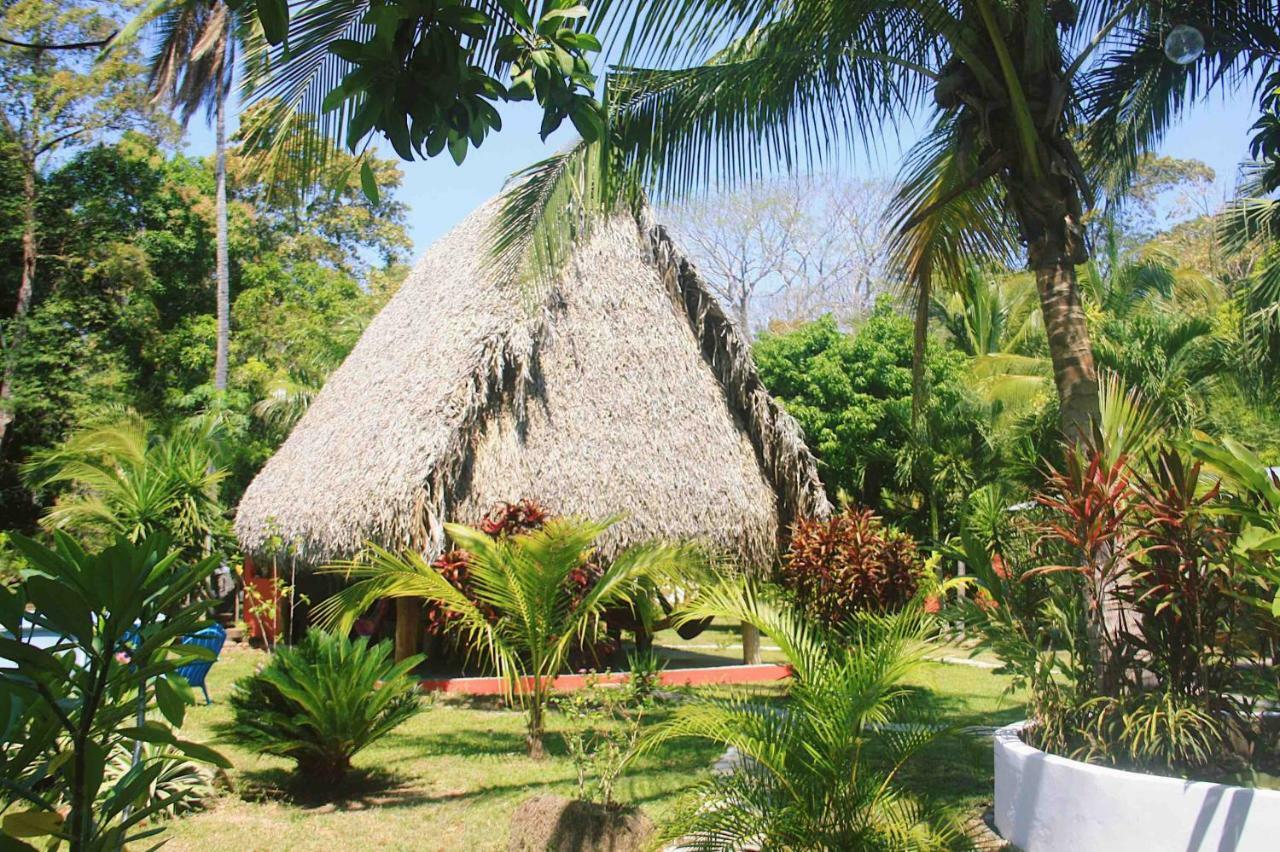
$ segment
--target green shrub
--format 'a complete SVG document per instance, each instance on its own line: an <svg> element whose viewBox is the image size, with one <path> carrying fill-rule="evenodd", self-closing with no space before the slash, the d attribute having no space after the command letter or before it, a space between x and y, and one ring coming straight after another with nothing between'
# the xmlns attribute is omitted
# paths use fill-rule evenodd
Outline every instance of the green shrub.
<svg viewBox="0 0 1280 852"><path fill-rule="evenodd" d="M910 536L885 527L872 510L851 508L827 520L802 520L794 528L789 551L779 571L779 582L794 594L799 605L809 613L832 625L847 621L859 612L887 612L900 608L913 596L918 586L922 565L914 541Z"/></svg>
<svg viewBox="0 0 1280 852"><path fill-rule="evenodd" d="M418 655L394 664L389 643L370 645L365 641L312 629L298 646L278 648L267 667L236 684L231 700L234 717L232 737L262 752L293 759L298 774L327 785L341 780L349 769L352 756L409 718L418 709L417 680L408 674L422 659Z"/></svg>
<svg viewBox="0 0 1280 852"><path fill-rule="evenodd" d="M66 534L55 531L51 549L15 533L11 538L24 563L17 585L0 587L0 658L13 663L0 669L0 806L4 815L0 848L33 848L17 836L49 849L66 840L72 850L124 848L162 832L155 818L193 805L205 791L192 781L192 764L207 763L230 767L225 758L203 744L184 741L177 736L193 696L186 680L177 673L182 666L212 656L208 650L178 640L206 625L207 604L199 594L217 563L216 557L188 564L162 534L134 543L122 537L101 551L90 552ZM51 646L41 647L30 641L33 626L60 638ZM160 712L139 723L153 707ZM135 746L143 759L133 760Z"/></svg>
<svg viewBox="0 0 1280 852"><path fill-rule="evenodd" d="M691 548L655 544L635 546L617 555L583 594L578 580L596 552L599 540L619 518L596 521L557 519L527 533L496 537L461 525L447 524L446 529L458 548L468 552L468 569L476 600L466 595L417 552L394 553L372 545L364 559L325 569L357 581L323 603L313 612L321 621L345 629L362 612L380 598L424 598L450 610L473 653L484 656L503 679L507 699L518 699L526 711L527 741L530 757L545 757L543 738L546 706L552 684L584 637L599 628L607 609L632 605L651 588L670 578L688 576L698 558Z"/></svg>
<svg viewBox="0 0 1280 852"><path fill-rule="evenodd" d="M642 736L639 747L646 752L671 739L693 738L737 749L734 769L699 781L688 790L665 828L665 837L691 849L756 849L860 850L968 848L958 815L907 791L898 773L942 734L926 695L907 684L923 661L924 641L934 626L915 600L891 614L863 614L833 627L816 621L773 588L737 579L703 589L680 614L682 621L711 617L751 624L779 647L793 673L785 707L743 688L693 695Z"/></svg>
<svg viewBox="0 0 1280 852"><path fill-rule="evenodd" d="M1081 760L1206 780L1246 782L1265 756L1265 732L1254 722L1257 710L1274 702L1280 686L1268 661L1277 625L1264 576L1275 565L1273 553L1251 551L1242 530L1232 507L1236 498L1223 492L1236 484L1210 471L1177 443L1155 438L1140 456L1108 457L1105 446L1068 451L1062 471L1052 472L1037 499L1043 514L1036 548L1017 555L1001 553L966 529L958 553L972 573L973 592L951 616L1003 661L1013 687L1026 687L1032 725L1025 736L1038 747Z"/></svg>

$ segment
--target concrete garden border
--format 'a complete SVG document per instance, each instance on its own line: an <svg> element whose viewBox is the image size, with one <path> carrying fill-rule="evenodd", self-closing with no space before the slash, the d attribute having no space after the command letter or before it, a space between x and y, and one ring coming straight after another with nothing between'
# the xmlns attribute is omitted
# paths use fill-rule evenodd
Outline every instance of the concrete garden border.
<svg viewBox="0 0 1280 852"><path fill-rule="evenodd" d="M1178 779L1097 766L1046 753L1025 743L1020 736L1025 721L998 729L994 735L995 790L994 821L1002 838L1025 852L1172 850L1183 852L1257 852L1280 849L1280 791L1256 789Z"/></svg>
<svg viewBox="0 0 1280 852"><path fill-rule="evenodd" d="M762 683L782 680L791 676L790 666L775 664L760 664L750 665L733 665L693 668L663 669L659 675L659 683L664 686L691 686L696 685ZM485 695L499 695L505 691L506 685L502 679L495 677L456 677L433 679L429 678L419 681L422 692L440 692L450 694ZM579 674L565 674L555 678L553 688L559 691L568 691L581 688L586 684L587 676ZM605 672L593 676L598 684L622 684L627 682L630 676L628 672Z"/></svg>

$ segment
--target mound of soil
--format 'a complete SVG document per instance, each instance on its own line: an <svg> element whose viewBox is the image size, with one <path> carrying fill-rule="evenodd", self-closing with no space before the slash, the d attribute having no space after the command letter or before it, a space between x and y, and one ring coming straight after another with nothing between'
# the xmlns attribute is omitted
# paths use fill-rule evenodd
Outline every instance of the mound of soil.
<svg viewBox="0 0 1280 852"><path fill-rule="evenodd" d="M512 814L508 852L621 852L641 852L650 848L655 829L651 821L638 807L608 808L598 804L547 794L540 794L524 801Z"/></svg>

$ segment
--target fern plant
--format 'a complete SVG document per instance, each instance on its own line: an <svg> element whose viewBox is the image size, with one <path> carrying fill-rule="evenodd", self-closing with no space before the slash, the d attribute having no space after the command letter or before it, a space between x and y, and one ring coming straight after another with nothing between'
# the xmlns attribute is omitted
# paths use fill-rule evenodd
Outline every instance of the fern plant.
<svg viewBox="0 0 1280 852"><path fill-rule="evenodd" d="M323 785L340 781L350 769L352 756L411 717L418 710L417 680L408 674L422 659L419 655L394 663L389 643L374 644L312 629L296 647L278 647L269 664L256 674L237 682L230 700L234 716L231 737L263 753L294 759L298 775Z"/></svg>
<svg viewBox="0 0 1280 852"><path fill-rule="evenodd" d="M893 615L865 615L833 627L824 626L787 603L776 590L739 581L725 582L703 592L681 616L687 620L713 616L754 625L780 648L794 674L786 704L778 705L747 692L726 698L699 697L680 706L641 743L646 750L673 738L698 737L735 749L740 761L732 771L701 783L684 799L667 831L686 849L930 849L964 847L969 843L955 817L907 797L896 782L903 765L939 735L918 692L907 685L906 679L919 664L928 622L918 599Z"/></svg>

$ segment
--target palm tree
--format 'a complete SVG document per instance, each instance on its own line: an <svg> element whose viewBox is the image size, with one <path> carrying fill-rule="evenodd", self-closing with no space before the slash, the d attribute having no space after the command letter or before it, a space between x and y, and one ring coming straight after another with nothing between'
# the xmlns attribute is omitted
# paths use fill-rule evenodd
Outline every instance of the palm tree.
<svg viewBox="0 0 1280 852"><path fill-rule="evenodd" d="M1034 280L1026 273L996 276L978 267L970 267L958 280L948 281L934 293L931 315L948 333L954 345L973 359L971 366L976 388L996 420L1006 420L1046 396L1052 372L1051 366L1043 354L1044 331Z"/></svg>
<svg viewBox="0 0 1280 852"><path fill-rule="evenodd" d="M1229 251L1240 254L1256 253L1258 260L1239 298L1245 313L1244 332L1245 354L1250 372L1272 383L1280 369L1280 214L1280 72L1276 72L1264 85L1263 114L1254 125L1255 135L1251 143L1251 155L1254 160L1240 189L1240 197L1231 203L1220 218L1220 230Z"/></svg>
<svg viewBox="0 0 1280 852"><path fill-rule="evenodd" d="M711 778L694 788L670 829L682 848L716 850L748 848L882 850L917 848L952 848L968 844L954 821L905 796L895 781L906 762L938 736L939 728L931 724L920 693L905 682L922 662L927 623L918 600L894 616L868 616L831 630L804 616L772 589L733 579L703 590L683 613L683 619L729 618L752 624L777 644L793 672L787 703L779 705L752 693L721 697L698 696L676 708L670 718L641 741L646 750L673 738L698 738L736 749L739 761L732 772Z"/></svg>
<svg viewBox="0 0 1280 852"><path fill-rule="evenodd" d="M505 684L508 699L519 699L526 712L528 754L536 759L544 756L545 707L554 679L561 672L572 648L584 637L600 629L606 608L630 604L645 592L645 581L670 576L691 561L691 553L683 548L659 545L633 547L618 555L579 601L571 588L571 576L591 559L598 540L618 519L597 522L557 519L540 529L522 535L495 538L465 526L450 524L445 528L457 546L469 554L467 565L475 599L467 597L417 552L396 553L370 545L368 557L327 569L359 580L316 608L318 619L344 633L362 612L381 598L427 599L452 612L472 650L488 659Z"/></svg>
<svg viewBox="0 0 1280 852"><path fill-rule="evenodd" d="M217 334L214 373L214 389L225 392L228 382L230 323L229 260L226 177L226 114L243 22L238 11L223 0L152 0L116 40L117 47L135 37L147 25L156 21L159 43L150 62L149 84L156 101L177 109L184 127L199 110L215 125L215 261Z"/></svg>
<svg viewBox="0 0 1280 852"><path fill-rule="evenodd" d="M55 486L68 488L41 520L43 527L100 536L109 541L118 534L136 543L161 532L189 557L206 555L210 542L226 532L225 510L217 492L228 471L218 464L215 450L220 427L215 417L205 416L174 425L166 432L160 432L134 411L74 433L60 445L35 454L22 471L33 490Z"/></svg>
<svg viewBox="0 0 1280 852"><path fill-rule="evenodd" d="M772 168L791 169L838 156L861 141L871 149L880 130L931 110L932 127L907 155L892 212L897 264L917 300L919 332L923 335L932 280L958 276L970 262L1025 255L1036 282L1060 404L1061 425L1068 435L1083 435L1098 415L1098 385L1075 267L1087 259L1083 214L1101 197L1116 199L1143 152L1200 96L1240 84L1251 70L1268 71L1280 55L1274 2L1206 3L1154 0L1004 0L795 0L786 4L740 0L670 0L641 4L605 2L594 9L606 33L626 36L623 61L648 64L614 68L606 83L607 134L599 145L579 147L533 166L510 198L494 243L502 259L529 254L551 258L600 206L634 194L623 190L637 181L666 196L680 196L709 181L731 184Z"/></svg>

